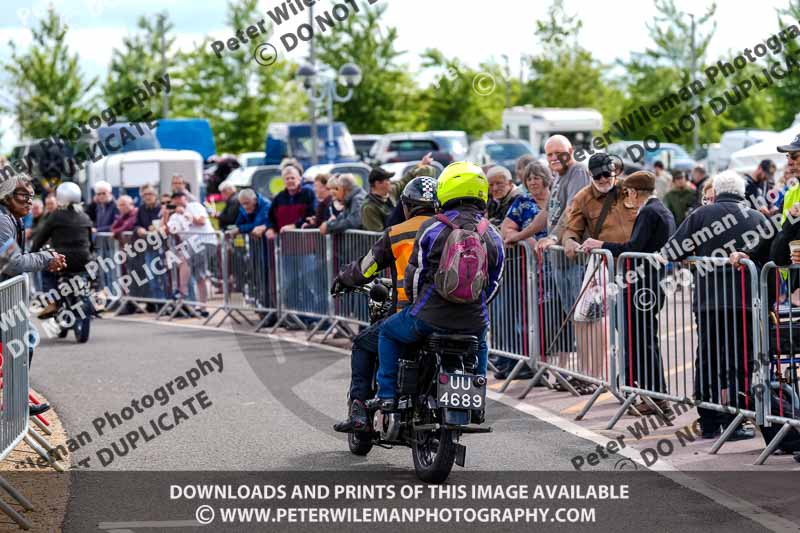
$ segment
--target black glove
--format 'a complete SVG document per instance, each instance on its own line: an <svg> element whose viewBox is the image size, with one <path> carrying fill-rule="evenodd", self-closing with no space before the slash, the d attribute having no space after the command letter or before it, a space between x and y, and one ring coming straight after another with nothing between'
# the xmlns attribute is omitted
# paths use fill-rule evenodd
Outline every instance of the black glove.
<svg viewBox="0 0 800 533"><path fill-rule="evenodd" d="M337 275L334 279L330 291L331 296L336 294L344 291L347 287Z"/></svg>

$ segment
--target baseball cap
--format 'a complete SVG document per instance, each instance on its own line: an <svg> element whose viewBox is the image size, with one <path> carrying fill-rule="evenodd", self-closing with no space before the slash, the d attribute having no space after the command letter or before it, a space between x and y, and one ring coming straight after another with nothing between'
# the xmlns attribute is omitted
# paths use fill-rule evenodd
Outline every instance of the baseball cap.
<svg viewBox="0 0 800 533"><path fill-rule="evenodd" d="M371 170L368 179L368 181L371 185L377 181L381 181L389 179L396 174L393 172L389 172L384 169L380 167L378 167Z"/></svg>
<svg viewBox="0 0 800 533"><path fill-rule="evenodd" d="M778 152L784 153L791 152L796 152L800 151L800 134L795 137L795 138L790 144L779 146L777 148Z"/></svg>

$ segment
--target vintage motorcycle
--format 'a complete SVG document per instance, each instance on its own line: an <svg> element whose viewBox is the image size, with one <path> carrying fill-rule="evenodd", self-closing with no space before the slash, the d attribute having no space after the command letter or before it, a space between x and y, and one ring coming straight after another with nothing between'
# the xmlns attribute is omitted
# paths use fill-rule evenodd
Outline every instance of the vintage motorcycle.
<svg viewBox="0 0 800 533"><path fill-rule="evenodd" d="M368 403L369 418L373 422L367 431L348 433L349 450L356 455L365 456L376 446L390 449L394 446L407 446L411 448L415 472L420 480L430 483L440 483L446 480L454 464L464 467L467 447L460 443L461 435L473 433L490 433L492 428L478 426L483 423L486 399L486 378L476 374L479 342L476 336L451 334L433 334L411 350L398 363L398 401L396 410L385 413ZM391 280L379 278L370 284L337 292L336 297L350 292L368 294L371 325L389 316L393 309Z"/></svg>

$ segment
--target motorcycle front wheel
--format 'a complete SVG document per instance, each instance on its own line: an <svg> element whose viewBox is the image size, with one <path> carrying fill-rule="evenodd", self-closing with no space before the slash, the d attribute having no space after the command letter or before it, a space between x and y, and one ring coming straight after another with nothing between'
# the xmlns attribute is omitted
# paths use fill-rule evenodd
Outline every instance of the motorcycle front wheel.
<svg viewBox="0 0 800 533"><path fill-rule="evenodd" d="M354 432L348 434L348 444L351 453L358 456L366 456L371 450L373 446L369 433L364 433Z"/></svg>
<svg viewBox="0 0 800 533"><path fill-rule="evenodd" d="M432 431L420 431L416 433L416 438L412 448L412 454L416 474L419 479L427 483L439 484L445 481L452 469L455 459L456 452L455 433L451 430L442 428Z"/></svg>

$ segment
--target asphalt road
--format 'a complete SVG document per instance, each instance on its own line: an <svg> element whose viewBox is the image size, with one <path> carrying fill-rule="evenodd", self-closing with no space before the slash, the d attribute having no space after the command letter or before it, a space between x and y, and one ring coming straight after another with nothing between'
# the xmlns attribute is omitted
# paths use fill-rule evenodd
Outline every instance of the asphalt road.
<svg viewBox="0 0 800 533"><path fill-rule="evenodd" d="M344 413L344 401L349 375L349 359L341 352L252 336L205 329L175 327L154 323L95 320L89 344L79 345L72 340L45 340L34 356L31 381L55 406L70 436L84 435L80 448L72 453L74 465L90 466L73 470L73 492L65 531L137 530L145 520L190 519L192 502L169 501L167 484L177 479L229 480L254 479L305 479L303 473L335 472L328 479L341 480L360 472L386 482L408 483L415 481L409 449L374 449L366 459L349 454L344 436L334 433L330 426ZM606 472L575 473L570 459L593 452L598 445L501 403L489 401L487 415L495 433L466 436L467 469L455 467L448 482L454 484L522 477L529 483L630 483L631 500L604 503L593 526L630 531L652 528L658 520L670 520L669 530L763 531L763 526L710 499L655 473L613 471L623 458L613 455L598 466ZM164 401L135 414L132 399L147 407L149 394ZM150 420L160 419L174 428L155 436ZM124 436L145 427L132 450ZM135 415L111 430L113 414ZM203 376L196 360L208 361ZM113 526L133 519L137 525Z"/></svg>

